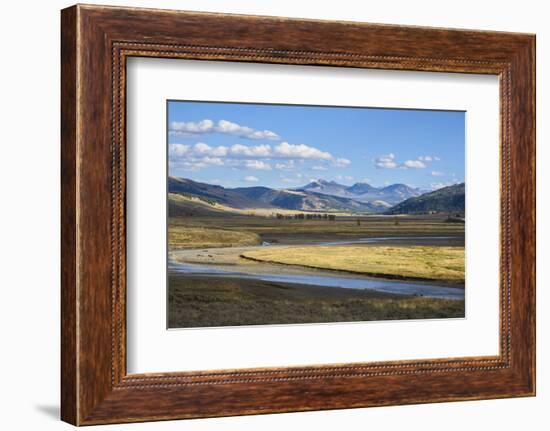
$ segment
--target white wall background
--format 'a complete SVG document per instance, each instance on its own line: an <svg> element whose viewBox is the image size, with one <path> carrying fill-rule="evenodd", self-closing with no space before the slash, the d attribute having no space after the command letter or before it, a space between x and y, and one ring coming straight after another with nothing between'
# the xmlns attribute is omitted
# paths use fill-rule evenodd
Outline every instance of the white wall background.
<svg viewBox="0 0 550 431"><path fill-rule="evenodd" d="M0 427L9 430L27 429L58 430L71 428L57 419L59 407L59 154L59 10L71 4L66 1L51 0L47 1L4 2L0 19L2 58L0 86L0 155L0 313L2 336L0 359ZM532 398L272 415L99 427L95 429L173 430L209 430L354 429L460 430L488 427L502 431L519 429L542 430L548 428L550 397L550 320L546 313L550 305L550 296L544 291L550 276L543 264L550 258L550 232L543 220L550 217L550 196L543 186L550 186L550 170L544 169L550 158L547 144L550 127L545 119L550 118L550 53L550 16L543 1L473 1L449 2L421 0L409 1L362 2L349 0L334 2L287 0L179 0L148 0L112 1L102 0L102 4L109 4L312 18L351 20L385 23L528 32L537 33L538 199L538 397Z"/></svg>

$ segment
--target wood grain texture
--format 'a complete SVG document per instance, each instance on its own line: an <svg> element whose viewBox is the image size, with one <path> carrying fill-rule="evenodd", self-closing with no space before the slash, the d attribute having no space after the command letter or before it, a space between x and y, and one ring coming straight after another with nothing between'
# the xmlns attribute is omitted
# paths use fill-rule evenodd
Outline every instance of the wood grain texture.
<svg viewBox="0 0 550 431"><path fill-rule="evenodd" d="M533 35L322 21L93 6L75 6L62 12L62 419L75 425L311 410L534 395L535 387L535 198L534 86L535 40ZM501 349L498 357L445 358L420 361L391 362L301 367L126 375L125 326L125 152L126 59L131 56L373 68L494 74L500 76L501 88Z"/></svg>
<svg viewBox="0 0 550 431"><path fill-rule="evenodd" d="M76 260L77 256L76 243L76 215L77 211L76 198L76 86L76 65L77 61L76 38L77 31L76 22L76 8L68 9L62 16L61 35L61 190L61 253L62 257L61 276L62 289L61 294L61 361L62 365L61 376L61 417L66 421L73 423L77 422L78 399L77 390L77 376L78 372L77 355L77 299Z"/></svg>

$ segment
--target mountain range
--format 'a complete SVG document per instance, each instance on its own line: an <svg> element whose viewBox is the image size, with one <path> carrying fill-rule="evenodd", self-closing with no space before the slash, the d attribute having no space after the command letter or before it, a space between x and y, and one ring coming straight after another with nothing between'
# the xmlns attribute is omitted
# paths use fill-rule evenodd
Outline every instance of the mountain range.
<svg viewBox="0 0 550 431"><path fill-rule="evenodd" d="M464 188L462 183L462 196L454 197L453 189L447 192L439 192L424 193L420 190L400 183L378 188L365 183L357 183L351 186L343 185L333 181L317 180L299 188L291 189L274 189L262 186L230 188L199 182L184 178L169 177L168 182L169 193L199 200L213 208L220 205L236 209L266 209L275 211L279 209L298 211L337 211L357 213L388 213L392 214L428 211L457 211L464 208ZM185 209L180 202L170 199L170 214L185 214Z"/></svg>
<svg viewBox="0 0 550 431"><path fill-rule="evenodd" d="M424 192L418 188L414 188L404 184L398 183L378 188L363 182L356 183L351 186L346 186L333 181L327 181L322 179L318 179L296 190L308 191L336 196L350 198L362 202L370 202L379 201L380 204L390 207L409 198L421 195Z"/></svg>
<svg viewBox="0 0 550 431"><path fill-rule="evenodd" d="M255 187L225 188L221 186L197 182L189 179L170 177L168 183L168 192L199 198L206 202L218 203L232 208L241 209L247 208L282 209L301 211L333 211L356 212L380 212L386 210L387 206L376 203L363 202L349 198L304 190L280 189L274 189L259 186Z"/></svg>

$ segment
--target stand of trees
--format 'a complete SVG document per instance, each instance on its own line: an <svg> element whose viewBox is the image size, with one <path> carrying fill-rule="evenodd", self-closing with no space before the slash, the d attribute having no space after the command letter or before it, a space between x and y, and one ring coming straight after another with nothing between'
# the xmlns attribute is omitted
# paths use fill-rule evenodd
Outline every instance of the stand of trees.
<svg viewBox="0 0 550 431"><path fill-rule="evenodd" d="M277 219L281 220L285 219L286 220L303 220L322 219L331 221L335 221L335 214L307 214L301 213L284 215L286 214L276 213L275 215Z"/></svg>

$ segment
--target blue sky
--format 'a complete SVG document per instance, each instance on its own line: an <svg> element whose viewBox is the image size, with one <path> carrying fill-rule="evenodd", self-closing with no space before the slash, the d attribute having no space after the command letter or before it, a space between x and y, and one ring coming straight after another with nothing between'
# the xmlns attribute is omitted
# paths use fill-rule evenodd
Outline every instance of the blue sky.
<svg viewBox="0 0 550 431"><path fill-rule="evenodd" d="M291 188L303 185L314 179L334 180L345 185L363 181L375 186L403 183L429 190L464 181L465 151L465 113L456 111L440 111L254 104L168 101L169 175L232 187L260 185L277 188Z"/></svg>

